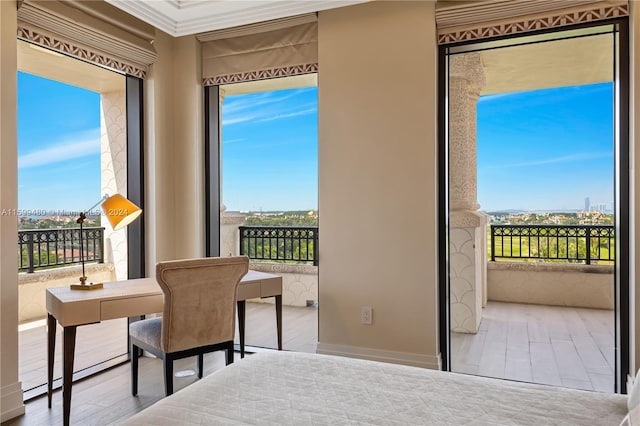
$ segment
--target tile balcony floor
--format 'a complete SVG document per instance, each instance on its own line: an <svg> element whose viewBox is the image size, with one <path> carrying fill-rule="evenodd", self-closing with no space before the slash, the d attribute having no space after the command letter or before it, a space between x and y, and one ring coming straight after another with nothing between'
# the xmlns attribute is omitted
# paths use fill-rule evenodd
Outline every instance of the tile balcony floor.
<svg viewBox="0 0 640 426"><path fill-rule="evenodd" d="M484 309L480 328L477 334L451 333L451 355L452 371L484 376L604 392L614 393L614 311L605 310L494 302L489 302Z"/></svg>

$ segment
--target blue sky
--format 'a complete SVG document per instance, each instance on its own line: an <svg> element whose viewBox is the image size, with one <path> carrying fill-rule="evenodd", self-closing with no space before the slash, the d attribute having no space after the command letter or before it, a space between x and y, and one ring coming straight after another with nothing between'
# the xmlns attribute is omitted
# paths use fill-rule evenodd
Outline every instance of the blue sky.
<svg viewBox="0 0 640 426"><path fill-rule="evenodd" d="M478 201L483 211L506 209L539 210L583 210L585 198L589 197L592 205L605 202L610 209L613 201L613 83L598 84L505 94L482 96L478 104Z"/></svg>
<svg viewBox="0 0 640 426"><path fill-rule="evenodd" d="M303 210L317 209L317 87L225 96L222 108L222 199L228 210L242 211Z"/></svg>
<svg viewBox="0 0 640 426"><path fill-rule="evenodd" d="M94 92L24 73L18 72L18 207L23 210L86 210L101 198L100 187L100 95Z"/></svg>
<svg viewBox="0 0 640 426"><path fill-rule="evenodd" d="M613 84L605 83L592 85L484 96L480 98L478 105L478 200L483 211L507 209L538 210L574 210L583 208L585 197L589 197L592 204L604 203L611 204L613 200L613 149L612 126ZM317 208L317 87L242 95L226 95L222 109L222 160L223 202L229 210L308 210ZM97 93L18 72L18 140L19 208L26 210L78 210L88 208L100 198L100 97Z"/></svg>

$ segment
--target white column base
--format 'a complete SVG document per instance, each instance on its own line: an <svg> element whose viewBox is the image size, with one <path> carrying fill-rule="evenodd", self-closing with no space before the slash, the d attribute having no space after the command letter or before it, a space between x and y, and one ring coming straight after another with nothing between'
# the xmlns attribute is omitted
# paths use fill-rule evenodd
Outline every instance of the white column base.
<svg viewBox="0 0 640 426"><path fill-rule="evenodd" d="M0 405L1 408L0 421L3 422L24 414L25 408L23 401L23 394L21 382L17 382L10 385L5 386L0 389L1 398Z"/></svg>
<svg viewBox="0 0 640 426"><path fill-rule="evenodd" d="M452 331L464 333L477 333L482 317L482 308L485 297L486 269L486 230L487 216L478 212L466 212L452 212L450 234L450 327Z"/></svg>

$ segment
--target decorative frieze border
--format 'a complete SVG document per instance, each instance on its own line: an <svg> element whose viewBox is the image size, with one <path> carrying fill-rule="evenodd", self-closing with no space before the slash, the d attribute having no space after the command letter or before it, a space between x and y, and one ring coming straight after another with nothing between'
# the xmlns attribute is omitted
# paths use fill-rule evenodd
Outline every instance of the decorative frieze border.
<svg viewBox="0 0 640 426"><path fill-rule="evenodd" d="M83 47L76 46L68 42L59 40L51 36L41 34L33 30L24 28L18 26L17 37L21 39L83 60L137 77L145 79L146 75L146 70L117 60L99 53L95 52Z"/></svg>
<svg viewBox="0 0 640 426"><path fill-rule="evenodd" d="M313 63L311 64L304 64L270 69L266 70L255 71L240 73L224 75L206 78L203 79L203 85L208 86L243 82L267 79L292 76L311 73L318 71L318 63Z"/></svg>
<svg viewBox="0 0 640 426"><path fill-rule="evenodd" d="M438 44L446 44L515 34L539 30L555 28L570 25L628 16L629 12L628 4L608 6L603 6L588 10L559 13L548 16L521 20L514 22L481 26L477 28L464 30L446 29L439 30L438 39Z"/></svg>

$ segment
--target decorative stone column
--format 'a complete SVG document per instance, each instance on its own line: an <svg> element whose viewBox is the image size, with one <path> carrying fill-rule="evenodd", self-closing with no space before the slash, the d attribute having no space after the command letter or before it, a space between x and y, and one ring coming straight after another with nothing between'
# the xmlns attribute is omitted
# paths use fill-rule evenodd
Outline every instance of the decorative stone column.
<svg viewBox="0 0 640 426"><path fill-rule="evenodd" d="M127 197L127 170L126 133L126 97L123 80L123 91L101 93L101 193L112 195L118 193ZM101 222L104 228L105 258L105 263L113 263L116 280L128 279L127 240L126 228L116 231L112 229L103 214Z"/></svg>
<svg viewBox="0 0 640 426"><path fill-rule="evenodd" d="M480 324L486 286L487 247L486 238L487 215L477 211L480 207L477 201L477 167L476 126L477 104L481 90L485 82L484 72L480 53L470 53L451 56L449 72L449 188L450 200L450 314L452 331L468 333L477 333Z"/></svg>
<svg viewBox="0 0 640 426"><path fill-rule="evenodd" d="M229 256L235 256L239 255L239 232L238 228L244 224L246 220L246 216L239 213L227 213L224 204L221 205L220 238L221 238L220 245L220 257Z"/></svg>

